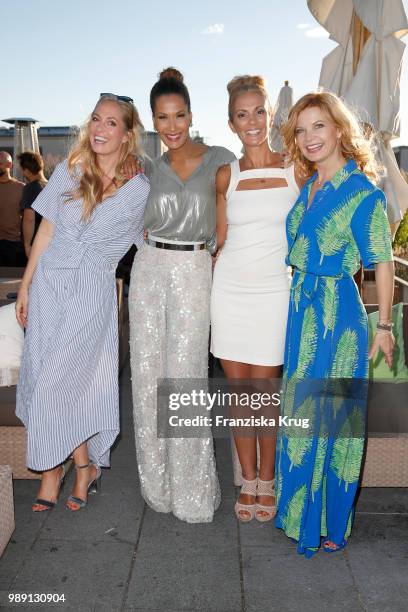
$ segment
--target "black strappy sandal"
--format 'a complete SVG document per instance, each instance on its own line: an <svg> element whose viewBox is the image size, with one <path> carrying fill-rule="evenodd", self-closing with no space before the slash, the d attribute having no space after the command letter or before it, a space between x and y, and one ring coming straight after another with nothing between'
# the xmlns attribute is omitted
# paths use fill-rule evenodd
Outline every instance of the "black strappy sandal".
<svg viewBox="0 0 408 612"><path fill-rule="evenodd" d="M95 465L97 471L96 476L88 485L87 491L88 495L97 493L100 489L101 473L101 468L97 465L90 463L80 466L75 466L76 469L85 469L91 466L91 465ZM66 508L73 512L75 512L83 508L87 505L87 501L72 495L69 495L68 500L67 498ZM67 504L70 502L75 503L78 507L74 509Z"/></svg>
<svg viewBox="0 0 408 612"><path fill-rule="evenodd" d="M41 498L36 498L32 505L32 511L37 513L47 511L53 508L57 503L60 492L64 484L66 475L65 464L61 465L62 471L60 479L59 485L56 502L52 501ZM34 506L42 506L42 508L35 509Z"/></svg>

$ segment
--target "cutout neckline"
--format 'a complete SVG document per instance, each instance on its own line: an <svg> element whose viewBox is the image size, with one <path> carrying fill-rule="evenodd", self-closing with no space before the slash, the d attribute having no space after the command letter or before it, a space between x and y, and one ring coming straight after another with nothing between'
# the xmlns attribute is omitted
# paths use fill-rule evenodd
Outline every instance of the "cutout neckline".
<svg viewBox="0 0 408 612"><path fill-rule="evenodd" d="M274 189L287 188L289 185L286 177L274 177L260 178L256 177L252 178L240 179L236 187L235 191L239 192L246 191L262 191ZM247 183L251 181L260 181L261 185L257 186L245 188L240 188L241 183ZM262 186L262 182L265 183L269 183L270 181L274 181L281 184L277 184L270 186Z"/></svg>

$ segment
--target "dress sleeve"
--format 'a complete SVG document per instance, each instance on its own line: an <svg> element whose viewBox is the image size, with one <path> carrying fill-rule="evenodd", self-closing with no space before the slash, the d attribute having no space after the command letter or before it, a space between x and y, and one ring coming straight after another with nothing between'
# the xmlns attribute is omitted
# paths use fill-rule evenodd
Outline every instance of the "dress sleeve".
<svg viewBox="0 0 408 612"><path fill-rule="evenodd" d="M138 249L143 244L144 238L144 215L147 199L150 189L150 183L147 177L143 173L134 178L134 188L133 192L135 216L134 223L134 233L133 237L134 243Z"/></svg>
<svg viewBox="0 0 408 612"><path fill-rule="evenodd" d="M372 270L377 263L393 261L392 242L390 229L386 211L386 199L384 194L380 189L376 189L361 201L351 220L351 228L353 236L359 250L364 267Z"/></svg>
<svg viewBox="0 0 408 612"><path fill-rule="evenodd" d="M154 161L150 157L147 157L143 160L143 164L144 172L148 179L150 180L154 170Z"/></svg>
<svg viewBox="0 0 408 612"><path fill-rule="evenodd" d="M66 183L63 179L63 166L64 162L60 162L55 168L48 182L35 200L31 207L41 215L54 224L56 223L61 197L66 189Z"/></svg>
<svg viewBox="0 0 408 612"><path fill-rule="evenodd" d="M228 164L236 160L236 157L233 152L223 147L218 147L218 153L217 158L218 166L222 166L223 165Z"/></svg>

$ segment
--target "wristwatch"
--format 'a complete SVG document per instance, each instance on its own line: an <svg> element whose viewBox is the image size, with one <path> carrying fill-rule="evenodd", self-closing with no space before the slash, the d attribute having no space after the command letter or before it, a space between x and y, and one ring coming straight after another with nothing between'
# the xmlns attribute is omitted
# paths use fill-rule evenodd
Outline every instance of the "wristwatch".
<svg viewBox="0 0 408 612"><path fill-rule="evenodd" d="M388 323L378 321L376 325L377 329L377 330L391 332L393 327L393 323L391 322L386 322Z"/></svg>

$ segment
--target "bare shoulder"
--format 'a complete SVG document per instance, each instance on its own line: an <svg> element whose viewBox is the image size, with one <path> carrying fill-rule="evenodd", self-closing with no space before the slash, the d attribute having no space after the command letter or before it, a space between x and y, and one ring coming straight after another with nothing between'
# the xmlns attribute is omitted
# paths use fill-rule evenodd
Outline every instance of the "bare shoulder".
<svg viewBox="0 0 408 612"><path fill-rule="evenodd" d="M284 168L286 163L286 157L284 153L278 152L273 152L272 163L272 167L280 168Z"/></svg>
<svg viewBox="0 0 408 612"><path fill-rule="evenodd" d="M231 175L231 169L230 164L224 164L218 168L216 176L216 189L218 193L226 194L229 186Z"/></svg>

